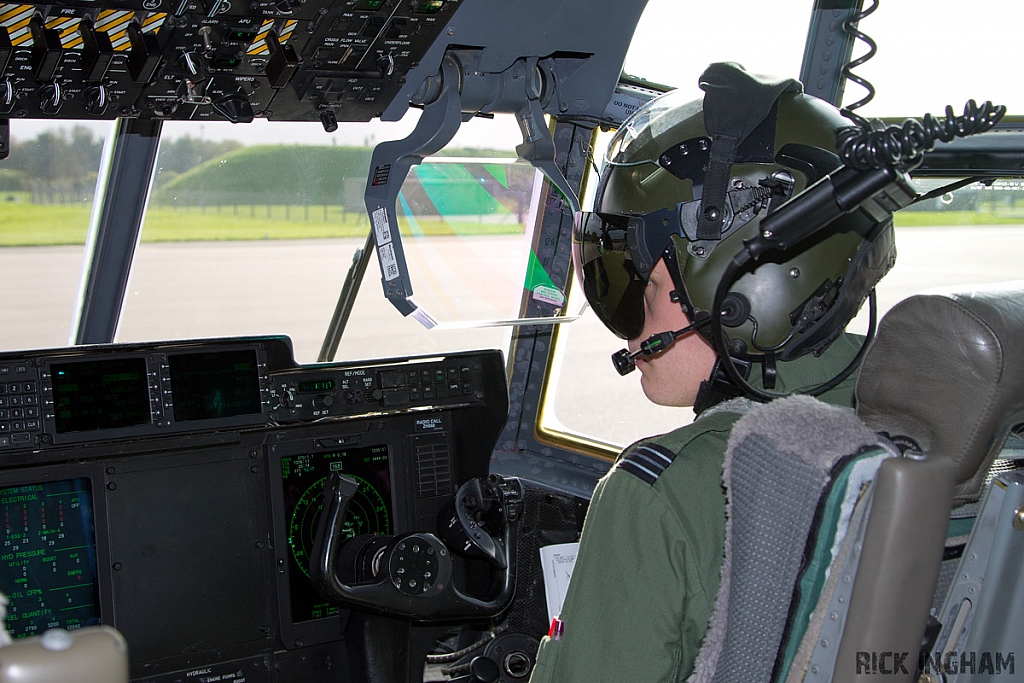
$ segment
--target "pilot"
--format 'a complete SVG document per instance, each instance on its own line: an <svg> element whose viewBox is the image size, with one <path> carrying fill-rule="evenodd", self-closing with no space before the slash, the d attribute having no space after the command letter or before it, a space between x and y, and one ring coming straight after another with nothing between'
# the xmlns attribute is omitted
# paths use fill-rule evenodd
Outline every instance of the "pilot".
<svg viewBox="0 0 1024 683"><path fill-rule="evenodd" d="M703 100L689 102L673 91L652 100L622 125L610 144L593 211L577 214L573 239L575 267L589 302L606 327L628 342L629 351L617 354L621 373L635 361L645 395L658 405L693 406L697 419L690 425L630 445L596 486L583 529L577 561L559 619L541 645L531 683L608 683L682 681L691 674L717 594L724 549L726 495L721 483L724 453L732 426L753 403L796 392L815 394L825 402L852 407L855 373L866 341L843 330L896 259L891 214L876 221L860 210L837 219L787 252L772 254L734 274L730 265L765 217L817 179L837 169L836 130L850 124L829 104L802 93L800 82L755 76L734 64L712 64L700 78ZM718 322L710 313L723 277L725 290Z"/></svg>

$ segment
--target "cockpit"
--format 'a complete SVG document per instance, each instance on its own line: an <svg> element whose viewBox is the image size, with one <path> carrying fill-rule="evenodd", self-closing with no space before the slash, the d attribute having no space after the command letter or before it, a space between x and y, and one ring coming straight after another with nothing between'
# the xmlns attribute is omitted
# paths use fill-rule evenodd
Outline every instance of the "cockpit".
<svg viewBox="0 0 1024 683"><path fill-rule="evenodd" d="M1020 280L1023 104L1010 79L1017 10L995 3L929 3L928 9L872 0L782 7L731 0L714 3L465 0L62 0L53 5L0 3L0 285L7 294L0 306L0 591L10 599L4 623L16 644L105 625L124 637L131 682L441 681L527 683L566 582L592 490L624 446L694 420L692 411L650 405L633 378L621 378L608 360L623 344L605 331L574 280L571 237L574 213L591 208L613 135L638 107L673 88L699 97L698 77L710 62L740 62L753 71L801 79L806 93L886 124L987 100L1007 108L999 123L927 146L883 198L896 211L897 266L877 289L879 316L923 289ZM952 27L991 49L981 64L942 46L965 40ZM1015 471L1020 460L1013 435L999 467ZM71 648L50 637L43 660ZM865 309L851 327L874 327Z"/></svg>

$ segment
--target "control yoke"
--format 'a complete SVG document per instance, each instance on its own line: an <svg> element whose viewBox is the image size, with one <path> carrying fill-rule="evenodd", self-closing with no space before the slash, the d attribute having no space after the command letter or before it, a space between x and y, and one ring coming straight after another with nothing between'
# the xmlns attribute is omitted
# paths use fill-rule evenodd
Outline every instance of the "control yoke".
<svg viewBox="0 0 1024 683"><path fill-rule="evenodd" d="M345 541L343 527L349 505L358 487L357 481L338 472L332 472L325 488L325 504L318 524L309 574L319 593L333 602L374 613L420 622L465 620L487 618L500 613L512 600L516 582L516 542L524 495L523 486L518 479L492 475L467 481L456 494L452 505L441 512L442 539L430 532L411 532L395 536L367 535ZM463 557L483 557L498 575L498 594L491 599L471 596L460 590L453 580L455 558L449 548ZM491 537L489 527L502 527L502 538Z"/></svg>
<svg viewBox="0 0 1024 683"><path fill-rule="evenodd" d="M451 50L445 54L439 74L425 80L412 101L424 107L414 131L404 139L380 143L373 151L364 197L381 270L384 295L405 316L411 315L429 329L438 323L411 299L413 291L399 229L396 206L399 192L412 166L440 150L454 137L462 122L479 114L514 113L523 136L523 143L516 148L517 154L542 172L561 193L571 211L580 211L579 200L555 162L555 143L543 117L545 103L551 99L562 65L558 59L521 58L500 74L479 71L479 50Z"/></svg>

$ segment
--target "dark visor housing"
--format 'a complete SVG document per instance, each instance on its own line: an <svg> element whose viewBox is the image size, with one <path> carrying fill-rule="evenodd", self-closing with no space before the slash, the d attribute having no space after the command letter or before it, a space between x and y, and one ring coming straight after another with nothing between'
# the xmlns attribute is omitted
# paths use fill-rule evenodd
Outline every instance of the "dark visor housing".
<svg viewBox="0 0 1024 683"><path fill-rule="evenodd" d="M662 210L640 216L632 216L594 212L576 212L572 242L574 267L582 284L588 301L605 326L622 339L631 339L641 336L644 324L643 293L653 267L670 243L670 234L684 234L678 218L679 211Z"/></svg>
<svg viewBox="0 0 1024 683"><path fill-rule="evenodd" d="M642 299L647 277L639 272L628 250L627 241L629 216L605 215L595 212L577 212L575 216L572 245L574 268L583 286L587 300L604 325L623 340L640 336L644 323L644 311Z"/></svg>

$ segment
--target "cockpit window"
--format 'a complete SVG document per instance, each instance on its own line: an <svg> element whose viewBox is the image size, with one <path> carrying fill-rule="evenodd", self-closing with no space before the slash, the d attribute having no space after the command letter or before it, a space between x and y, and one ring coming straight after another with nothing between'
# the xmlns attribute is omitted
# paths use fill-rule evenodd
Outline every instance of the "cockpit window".
<svg viewBox="0 0 1024 683"><path fill-rule="evenodd" d="M1024 113L1024 103L1004 69L980 69L956 50L930 50L926 64L921 60L919 40L906 41L908 25L935 44L983 44L995 51L1014 45L1012 22L995 27L984 10L966 13L945 1L930 5L927 14L906 3L881 3L878 11L862 20L859 28L878 43L878 55L855 71L873 84L876 98L858 112L868 117L922 117L927 111L939 116L947 103L959 114L968 98L1008 105L1009 115ZM1024 185L1017 179L990 179L951 189L896 213L895 220L898 257L894 268L877 286L879 316L907 296L937 288L955 290L1020 279L1019 255L1024 247ZM757 4L739 1L682 5L671 0L650 0L626 58L625 71L631 75L680 89L672 98L697 99L704 95L697 86L698 77L711 61L736 61L753 72L792 77L799 76L812 3ZM589 311L577 322L560 326L541 414L540 431L553 438L582 437L588 444L607 444L601 452L611 456L636 439L673 429L693 420L692 410L656 406L644 398L637 374L619 377L609 356L625 346ZM596 135L593 158L601 164L610 143L630 141L628 130L616 138L612 132ZM957 182L956 178L914 178L920 194ZM854 84L846 83L844 105L861 99L866 91ZM848 328L853 333L864 333L868 319L866 307ZM854 58L868 50L859 40L853 45ZM581 199L585 210L592 206L593 196ZM581 292L572 288L569 308ZM596 187L596 169L587 184ZM1012 63L1013 56L1005 54L1002 64ZM920 86L927 73L930 86Z"/></svg>
<svg viewBox="0 0 1024 683"><path fill-rule="evenodd" d="M724 61L740 63L753 72L795 78L799 73L810 17L811 2L761 3L739 0L709 3L681 3L676 0L650 0L638 25L625 60L624 69L628 74L690 92L690 99L699 98L698 77L710 63Z"/></svg>
<svg viewBox="0 0 1024 683"><path fill-rule="evenodd" d="M11 123L11 150L8 158L0 165L0 290L6 293L0 306L0 350L57 347L68 343L82 269L83 253L104 145L110 129L110 123L51 122L15 120Z"/></svg>
<svg viewBox="0 0 1024 683"><path fill-rule="evenodd" d="M354 256L365 246L369 228L362 196L375 142L406 136L415 120L363 127L363 133L339 130L337 137L302 124L266 123L246 131L226 125L165 123L152 189L118 333L118 341L261 334L287 334L292 338L297 359L305 363L317 360ZM458 137L440 156L413 167L398 198L399 223L417 303L442 323L430 331L399 313L383 296L376 257L368 265L335 360L508 346L509 329L491 325L492 321L516 319L531 256L527 234L540 186L537 171L514 156L516 137L503 134L514 121L489 121L499 132L485 137L464 136L471 144L485 138L492 147L461 146Z"/></svg>

